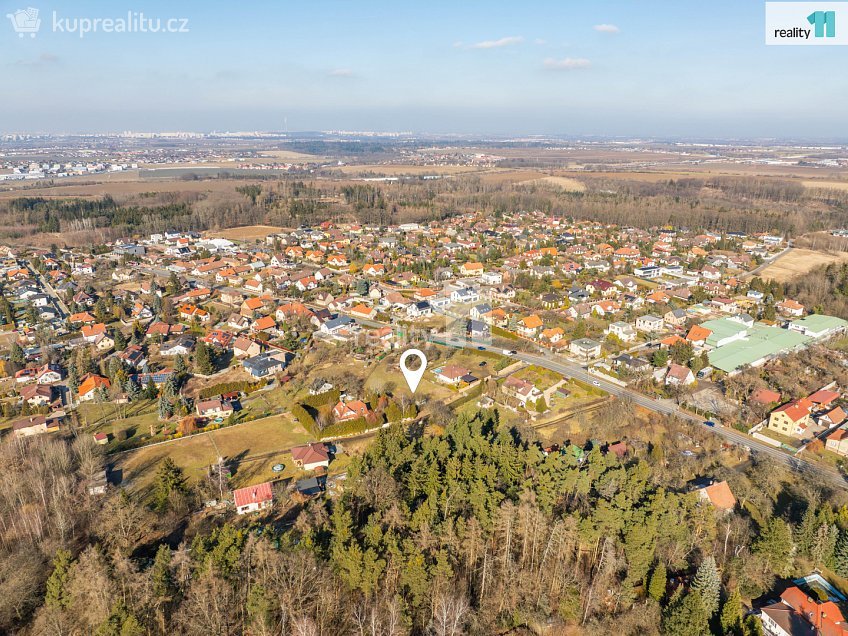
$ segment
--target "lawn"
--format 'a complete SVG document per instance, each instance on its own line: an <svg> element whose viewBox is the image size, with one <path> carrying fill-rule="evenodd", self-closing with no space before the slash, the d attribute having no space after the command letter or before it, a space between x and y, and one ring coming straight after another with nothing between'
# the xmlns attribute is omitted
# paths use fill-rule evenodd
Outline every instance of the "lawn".
<svg viewBox="0 0 848 636"><path fill-rule="evenodd" d="M544 391L553 386L562 380L563 376L555 372L536 365L530 365L514 373L513 376L530 382L539 390Z"/></svg>
<svg viewBox="0 0 848 636"><path fill-rule="evenodd" d="M219 455L229 462L233 475L231 486L240 487L283 477L294 477L298 472L292 464L288 449L314 440L303 428L285 416L275 416L154 446L145 447L115 456L114 470L123 470L123 483L133 490L144 490L152 483L158 463L166 457L170 457L183 471L189 482L196 482L203 478L207 467L215 463ZM280 462L286 466L284 473L272 473L271 466Z"/></svg>

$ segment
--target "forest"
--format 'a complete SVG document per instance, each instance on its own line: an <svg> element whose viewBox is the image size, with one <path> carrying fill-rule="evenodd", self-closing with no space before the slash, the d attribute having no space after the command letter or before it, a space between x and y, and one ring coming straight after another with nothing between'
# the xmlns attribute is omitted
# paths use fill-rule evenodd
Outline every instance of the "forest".
<svg viewBox="0 0 848 636"><path fill-rule="evenodd" d="M780 578L819 568L832 575L848 576L848 499L806 477L801 480L765 459L726 468L711 449L700 466L729 483L739 503L732 514L719 514L688 489L674 445L637 445L623 458L596 445L583 456L542 452L540 446L500 422L496 410L458 417L432 432L396 425L384 430L351 466L342 493L313 500L249 518L206 514L198 505L200 494L168 458L160 462L150 492L132 493L116 487L104 496L89 495L85 485L104 460L88 438L6 439L0 448L3 487L0 491L0 630L4 633L130 635L153 634L432 635L580 633L591 634L759 635L757 619L745 616L745 604L768 593ZM683 426L667 420L655 426Z"/></svg>
<svg viewBox="0 0 848 636"><path fill-rule="evenodd" d="M773 232L795 236L848 225L848 192L805 189L793 181L747 177L688 178L649 182L589 172L579 178L586 186L586 192L567 192L536 182L513 183L507 180L488 180L482 175L473 173L440 180L407 180L381 185L354 183L339 179L305 181L296 177L263 180L260 184L243 185L243 180L233 179L232 192L182 193L154 192L117 199L107 196L100 199L48 199L40 197L23 197L0 203L0 231L12 239L39 233L95 232L99 240L171 229L199 231L254 224L286 226L313 225L327 220L363 222L384 225L443 218L458 214L482 212L496 215L525 210L539 210L554 216L647 228L667 225L723 232Z"/></svg>

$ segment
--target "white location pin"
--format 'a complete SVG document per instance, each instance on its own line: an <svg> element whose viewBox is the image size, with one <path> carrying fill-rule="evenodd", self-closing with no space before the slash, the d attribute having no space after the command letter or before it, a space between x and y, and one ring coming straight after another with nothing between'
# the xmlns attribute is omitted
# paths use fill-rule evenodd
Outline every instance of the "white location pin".
<svg viewBox="0 0 848 636"><path fill-rule="evenodd" d="M417 349L408 349L401 355L399 363L401 369L412 393L415 392L426 369L427 361L425 354L421 351ZM415 370L409 369L406 365L407 359L411 356L417 357L421 362L420 367Z"/></svg>

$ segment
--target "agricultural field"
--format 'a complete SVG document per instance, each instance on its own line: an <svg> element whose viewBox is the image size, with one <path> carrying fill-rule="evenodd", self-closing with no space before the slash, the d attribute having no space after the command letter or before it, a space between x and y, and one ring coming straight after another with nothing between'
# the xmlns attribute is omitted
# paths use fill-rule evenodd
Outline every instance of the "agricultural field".
<svg viewBox="0 0 848 636"><path fill-rule="evenodd" d="M576 179L559 176L545 176L540 178L522 182L518 185L545 186L550 186L568 192L584 192L586 188L585 184Z"/></svg>
<svg viewBox="0 0 848 636"><path fill-rule="evenodd" d="M760 274L760 278L781 282L785 282L801 276L817 268L833 263L839 263L848 261L848 252L830 252L793 248L785 255L766 267Z"/></svg>

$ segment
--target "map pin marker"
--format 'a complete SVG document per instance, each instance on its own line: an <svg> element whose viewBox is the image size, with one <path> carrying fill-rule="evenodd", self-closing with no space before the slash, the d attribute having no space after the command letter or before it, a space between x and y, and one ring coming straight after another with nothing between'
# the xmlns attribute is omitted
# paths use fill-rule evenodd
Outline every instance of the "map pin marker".
<svg viewBox="0 0 848 636"><path fill-rule="evenodd" d="M400 359L399 364L409 387L412 393L415 392L426 369L427 361L425 354L421 351L417 349L409 349L402 354ZM406 364L407 360L410 356L419 357L421 364L418 369L414 370L408 368Z"/></svg>

